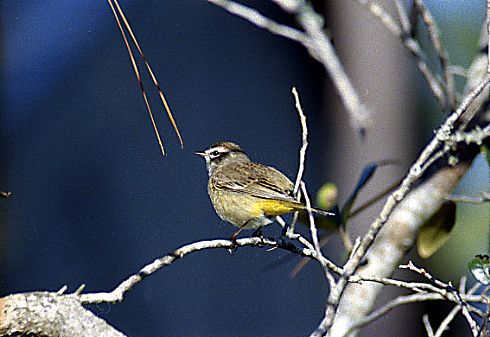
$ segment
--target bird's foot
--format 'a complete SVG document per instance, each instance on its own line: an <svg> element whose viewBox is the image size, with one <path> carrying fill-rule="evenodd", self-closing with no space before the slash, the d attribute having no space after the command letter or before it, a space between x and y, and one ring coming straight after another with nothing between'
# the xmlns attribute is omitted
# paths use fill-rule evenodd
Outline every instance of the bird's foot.
<svg viewBox="0 0 490 337"><path fill-rule="evenodd" d="M239 233L234 233L229 239L231 242L231 244L229 248L227 249L231 256L235 251L236 251L238 247L237 240L237 234Z"/></svg>

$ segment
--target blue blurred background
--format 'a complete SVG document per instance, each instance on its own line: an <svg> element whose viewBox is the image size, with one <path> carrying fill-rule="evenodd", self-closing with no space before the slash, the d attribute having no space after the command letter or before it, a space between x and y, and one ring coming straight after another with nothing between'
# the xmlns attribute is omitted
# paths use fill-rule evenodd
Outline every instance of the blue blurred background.
<svg viewBox="0 0 490 337"><path fill-rule="evenodd" d="M0 201L0 295L33 290L56 290L66 284L72 292L83 282L87 285L86 292L110 290L145 264L186 243L209 238L228 237L234 230L215 215L206 192L207 173L202 159L192 154L217 141L230 140L239 143L253 159L277 167L291 177L296 175L300 129L290 90L293 85L298 87L309 124L310 142L305 178L312 193L325 181L337 181L330 163L340 157L349 158L350 152L342 146L334 148L330 141L332 130L346 118L343 111L330 114L325 111L337 97L325 80L323 68L309 57L306 51L295 43L272 35L203 1L121 1L122 5L167 97L184 139L182 151L165 114L157 112L157 120L168 155L162 159L121 37L106 1L1 1L2 51L0 137L0 190L12 191L11 199ZM299 259L285 259L287 253L262 249L240 249L231 257L226 250L215 250L193 254L148 278L129 293L122 304L94 306L92 310L129 336L294 336L307 335L323 316L325 298L328 292L319 267L311 263L297 278L290 280L287 275ZM443 18L463 2L466 13L474 13L475 24L465 30L471 33L470 45L475 48L481 21L481 0L473 10L466 1L432 1L431 8ZM271 2L249 1L251 5L283 22L289 22ZM156 92L144 73L145 84L155 111L161 111ZM344 254L336 242L328 255L338 262ZM342 169L356 176L365 162ZM266 234L279 235L279 226L273 225L266 229ZM437 121L424 121L426 136ZM353 186L355 181L346 177L345 187ZM402 159L410 162L415 150Z"/></svg>

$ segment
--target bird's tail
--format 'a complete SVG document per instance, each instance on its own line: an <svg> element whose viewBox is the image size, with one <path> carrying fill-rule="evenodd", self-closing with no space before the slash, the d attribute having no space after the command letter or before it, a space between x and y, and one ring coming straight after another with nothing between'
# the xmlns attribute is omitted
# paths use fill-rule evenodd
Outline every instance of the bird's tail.
<svg viewBox="0 0 490 337"><path fill-rule="evenodd" d="M336 214L332 212L327 211L322 209L311 207L310 209L312 212L322 216L329 217L336 216ZM307 212L308 210L307 206L301 203L300 205L301 205L300 209L303 211Z"/></svg>

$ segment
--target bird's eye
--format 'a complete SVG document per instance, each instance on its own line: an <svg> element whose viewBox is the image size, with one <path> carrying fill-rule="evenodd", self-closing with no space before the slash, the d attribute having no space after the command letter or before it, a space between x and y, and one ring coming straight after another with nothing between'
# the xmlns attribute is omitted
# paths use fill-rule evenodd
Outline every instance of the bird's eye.
<svg viewBox="0 0 490 337"><path fill-rule="evenodd" d="M215 149L212 153L211 151L211 156L216 157L218 157L220 154L220 152L216 150Z"/></svg>

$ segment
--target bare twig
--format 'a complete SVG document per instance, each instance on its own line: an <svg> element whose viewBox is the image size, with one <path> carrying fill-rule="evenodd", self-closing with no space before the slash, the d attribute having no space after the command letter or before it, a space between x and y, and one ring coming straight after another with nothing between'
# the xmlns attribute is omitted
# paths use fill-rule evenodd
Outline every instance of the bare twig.
<svg viewBox="0 0 490 337"><path fill-rule="evenodd" d="M471 130L467 131L462 131L460 127L458 131L457 131L452 134L448 135L444 135L441 137L441 141L445 142L445 146L450 148L454 148L458 143L463 143L467 144L474 143L478 145L481 145L485 139L490 137L490 123L482 128L478 126Z"/></svg>
<svg viewBox="0 0 490 337"><path fill-rule="evenodd" d="M403 34L407 34L411 35L413 30L411 25L410 20L407 14L405 6L402 2L401 0L395 0L394 3L397 14L400 21L400 24Z"/></svg>
<svg viewBox="0 0 490 337"><path fill-rule="evenodd" d="M255 10L244 5L228 0L207 0L208 2L218 6L272 33L291 39L300 43L307 49L311 56L317 60L322 64L332 80L350 117L351 125L356 128L363 130L369 125L370 115L368 108L363 105L359 96L344 69L335 51L333 46L323 30L323 20L306 1L289 1L275 0L273 1L285 11L296 16L298 22L306 33L300 32L290 27L279 24L270 19L265 17Z"/></svg>
<svg viewBox="0 0 490 337"><path fill-rule="evenodd" d="M443 46L436 23L432 15L422 0L415 0L414 3L416 9L422 18L427 28L428 33L433 46L439 59L444 77L446 93L448 100L446 110L451 111L456 108L456 97L454 85L454 79L449 67L449 62L447 52Z"/></svg>
<svg viewBox="0 0 490 337"><path fill-rule="evenodd" d="M297 42L308 48L311 44L310 38L302 32L286 25L280 24L265 16L256 10L236 2L225 0L207 0L208 2L220 7L232 14L240 17L250 22L258 27L263 28L271 33Z"/></svg>
<svg viewBox="0 0 490 337"><path fill-rule="evenodd" d="M317 56L331 78L350 117L351 125L355 128L362 130L369 126L370 122L370 111L362 102L339 59L331 42L323 30L323 19L319 14L315 12L311 4L305 1L300 11L295 13L299 23L314 43L314 49L309 49L310 54Z"/></svg>
<svg viewBox="0 0 490 337"><path fill-rule="evenodd" d="M404 199L411 189L413 185L422 175L428 166L424 164L431 161L432 155L437 151L441 144L440 138L447 134L451 134L455 124L465 113L468 107L474 99L477 96L487 87L490 79L490 74L487 74L479 85L465 98L456 111L451 114L435 133L435 135L419 156L400 185L388 198L380 213L376 219L371 225L367 233L363 238L358 250L347 262L343 268L344 273L338 281L336 286L330 291L324 318L312 335L316 337L324 335L332 325L334 317L342 294L348 282L349 277L357 270L362 259L378 234L393 212L398 204Z"/></svg>
<svg viewBox="0 0 490 337"><path fill-rule="evenodd" d="M435 337L440 337L448 327L449 325L456 316L461 310L461 306L460 305L456 305L443 320L438 328L435 333ZM465 277L463 277L460 283L460 287L459 291L462 297L467 301L468 301L464 293L465 291ZM476 283L467 293L469 295L473 295L480 286L480 283Z"/></svg>
<svg viewBox="0 0 490 337"><path fill-rule="evenodd" d="M293 193L298 201L301 199L300 186L304 172L306 156L306 152L308 144L307 135L308 137L308 132L306 120L306 117L303 111L298 93L296 87L292 87L292 92L295 102L295 107L298 113L302 130L302 145L299 152L299 158L298 171L295 182ZM298 219L299 213L295 211L292 222L288 225L286 233L287 237L293 237L294 233L295 225Z"/></svg>
<svg viewBox="0 0 490 337"><path fill-rule="evenodd" d="M306 117L303 111L299 97L296 87L292 87L292 93L294 97L295 101L295 106L297 111L300 118L300 122L302 129L302 145L299 152L299 164L298 171L293 192L295 196L300 189L300 185L303 176L305 165L306 152L308 144L308 138L307 140L308 132L306 120Z"/></svg>
<svg viewBox="0 0 490 337"><path fill-rule="evenodd" d="M450 195L446 197L446 200L449 200L457 202L463 202L468 203L479 204L487 202L490 202L490 193L488 193L482 192L483 197L473 197L461 195Z"/></svg>
<svg viewBox="0 0 490 337"><path fill-rule="evenodd" d="M468 309L468 304L462 299L461 294L455 290L451 283L445 283L435 278L429 273L425 269L415 266L411 260L407 265L401 265L400 268L404 269L408 269L417 273L418 273L431 281L431 282L440 287L446 289L454 294L458 300L458 303L461 308L462 312L468 323L472 332L473 336L477 337L478 333L478 327L475 321L471 316Z"/></svg>
<svg viewBox="0 0 490 337"><path fill-rule="evenodd" d="M422 318L424 326L426 330L428 337L435 337L434 334L434 332L429 320L428 315L429 314L424 314Z"/></svg>
<svg viewBox="0 0 490 337"><path fill-rule="evenodd" d="M353 0L367 9L373 17L377 18L391 33L397 36L401 36L402 31L399 25L385 9L380 5L372 0ZM404 26L406 28L406 24L410 22L403 20ZM399 6L398 11L403 7Z"/></svg>
<svg viewBox="0 0 490 337"><path fill-rule="evenodd" d="M267 238L255 238L247 238L239 239L234 242L228 240L220 239L196 242L182 246L173 252L155 260L141 269L138 273L132 275L117 286L114 290L110 292L83 294L80 295L80 300L82 304L105 303L114 303L122 301L126 293L145 278L151 275L160 269L171 264L186 255L197 251L222 248L227 249L246 246L265 246L281 248L298 254L304 256L309 256L316 259L316 252L306 248L298 248L289 244L281 245L275 241Z"/></svg>
<svg viewBox="0 0 490 337"><path fill-rule="evenodd" d="M335 286L335 280L329 271L328 265L324 262L326 261L321 251L321 247L318 238L318 234L313 215L311 208L311 203L308 196L305 183L301 181L301 189L304 196L308 214L310 226L310 231L312 239L316 254L317 259L322 265L326 279L327 279L331 288Z"/></svg>
<svg viewBox="0 0 490 337"><path fill-rule="evenodd" d="M416 293L418 294L413 294L404 296L400 296L390 301L374 311L370 314L359 321L346 332L344 336L348 336L351 332L361 328L369 324L383 316L392 310L406 304L414 303L431 300L442 300L445 298L438 294Z"/></svg>
<svg viewBox="0 0 490 337"><path fill-rule="evenodd" d="M61 295L65 293L68 288L68 286L67 285L63 285L56 293L57 295Z"/></svg>
<svg viewBox="0 0 490 337"><path fill-rule="evenodd" d="M83 292L86 286L85 284L81 284L76 290L74 293L74 295L78 296L79 295Z"/></svg>
<svg viewBox="0 0 490 337"><path fill-rule="evenodd" d="M290 271L289 276L291 279L295 278L308 263L311 259L307 258L302 258L300 262L298 262L294 268ZM334 232L330 232L320 238L320 246L323 247L328 243L332 236L330 235ZM341 271L340 267L339 270ZM314 249L315 248L311 249L314 250Z"/></svg>
<svg viewBox="0 0 490 337"><path fill-rule="evenodd" d="M405 288L415 292L414 294L400 296L388 302L365 317L345 332L344 336L373 322L392 310L406 304L429 301L444 300L449 300L457 304L443 321L437 330L434 334L436 337L440 336L461 309L461 306L456 296L448 296L446 289L437 288L430 284L426 283L406 282L388 279L377 279L375 282L393 286ZM479 287L479 283L476 283L465 295L465 282L466 278L462 277L460 284L459 292L461 298L468 302L483 302L483 298L479 295L473 295ZM360 282L367 281L364 277ZM351 279L356 278L354 275Z"/></svg>
<svg viewBox="0 0 490 337"><path fill-rule="evenodd" d="M445 108L447 104L443 84L431 70L426 61L426 57L424 53L421 49L418 41L414 39L412 35L413 27L411 27L405 8L399 2L395 2L398 15L402 24L401 29L396 23L394 19L379 5L370 0L352 0L360 5L368 9L371 15L379 20L387 29L390 33L399 38L410 53L414 56L418 68L441 107Z"/></svg>

